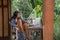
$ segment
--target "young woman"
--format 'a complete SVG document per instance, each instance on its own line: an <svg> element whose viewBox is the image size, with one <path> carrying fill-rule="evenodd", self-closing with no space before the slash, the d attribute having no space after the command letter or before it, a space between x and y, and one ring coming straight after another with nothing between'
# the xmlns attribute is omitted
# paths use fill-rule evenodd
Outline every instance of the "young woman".
<svg viewBox="0 0 60 40"><path fill-rule="evenodd" d="M18 33L17 37L18 35L18 40L26 40L27 37L28 39L29 40L30 40L30 37L27 36L29 36L27 28L27 22L24 21L21 17L21 15L19 11L15 11L13 15L13 16L10 21L10 25L13 27L17 27L18 29Z"/></svg>

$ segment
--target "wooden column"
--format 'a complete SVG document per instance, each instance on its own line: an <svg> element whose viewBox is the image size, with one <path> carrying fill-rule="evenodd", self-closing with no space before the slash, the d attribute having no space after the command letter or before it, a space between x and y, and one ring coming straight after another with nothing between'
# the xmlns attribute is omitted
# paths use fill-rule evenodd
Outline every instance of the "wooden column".
<svg viewBox="0 0 60 40"><path fill-rule="evenodd" d="M1 0L0 1L0 39L2 36L2 6L1 8L2 4L1 2L3 2Z"/></svg>
<svg viewBox="0 0 60 40"><path fill-rule="evenodd" d="M53 27L54 21L54 0L43 0L43 40L53 40L53 29L54 25Z"/></svg>
<svg viewBox="0 0 60 40"><path fill-rule="evenodd" d="M10 0L0 0L0 40L10 40L8 39L10 35L10 31L8 30L10 29L9 25L9 21L10 9Z"/></svg>

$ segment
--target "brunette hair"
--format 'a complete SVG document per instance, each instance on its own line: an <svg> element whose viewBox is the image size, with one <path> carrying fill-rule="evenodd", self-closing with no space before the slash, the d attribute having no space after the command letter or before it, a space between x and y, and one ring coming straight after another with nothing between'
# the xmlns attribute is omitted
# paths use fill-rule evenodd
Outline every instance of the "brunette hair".
<svg viewBox="0 0 60 40"><path fill-rule="evenodd" d="M15 11L13 14L14 15L10 18L9 22L10 21L13 19L15 19L20 12L19 11ZM19 16L19 18L20 18L20 17Z"/></svg>
<svg viewBox="0 0 60 40"><path fill-rule="evenodd" d="M16 11L13 13L13 17L11 17L15 19L20 12L18 11Z"/></svg>

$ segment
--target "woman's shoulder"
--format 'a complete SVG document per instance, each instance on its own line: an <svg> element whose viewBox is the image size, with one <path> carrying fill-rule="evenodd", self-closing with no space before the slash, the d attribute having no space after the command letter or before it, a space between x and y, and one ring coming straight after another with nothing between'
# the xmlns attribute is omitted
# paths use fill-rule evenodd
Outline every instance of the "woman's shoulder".
<svg viewBox="0 0 60 40"><path fill-rule="evenodd" d="M17 21L13 18L9 20L11 21L9 22L15 22Z"/></svg>

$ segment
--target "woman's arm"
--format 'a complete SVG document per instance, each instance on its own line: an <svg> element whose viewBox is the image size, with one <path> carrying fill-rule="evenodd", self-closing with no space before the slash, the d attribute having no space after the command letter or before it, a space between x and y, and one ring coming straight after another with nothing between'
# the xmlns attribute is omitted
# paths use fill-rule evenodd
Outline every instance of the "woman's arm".
<svg viewBox="0 0 60 40"><path fill-rule="evenodd" d="M20 31L24 33L23 26L22 28L22 23L21 19L18 19L17 22L18 27Z"/></svg>
<svg viewBox="0 0 60 40"><path fill-rule="evenodd" d="M30 34L28 28L28 23L26 21L23 25L23 27L25 31L26 37L27 35L28 40L30 40Z"/></svg>

